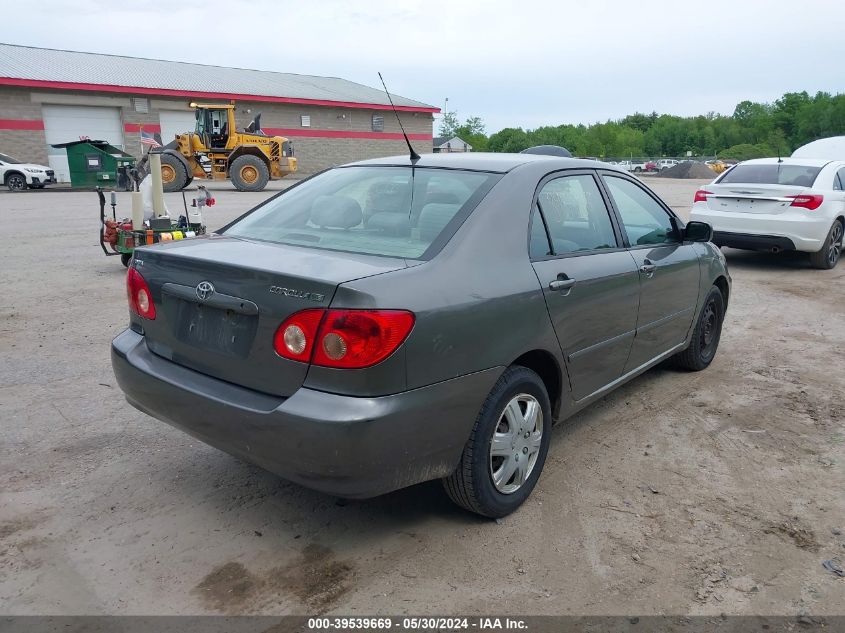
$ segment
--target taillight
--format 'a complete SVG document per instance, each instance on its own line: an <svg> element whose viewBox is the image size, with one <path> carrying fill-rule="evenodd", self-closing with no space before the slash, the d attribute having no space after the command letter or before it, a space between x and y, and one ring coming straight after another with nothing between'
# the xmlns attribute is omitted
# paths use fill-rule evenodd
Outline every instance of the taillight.
<svg viewBox="0 0 845 633"><path fill-rule="evenodd" d="M712 192L700 189L695 192L694 199L694 203L701 202L707 202L707 195L712 195Z"/></svg>
<svg viewBox="0 0 845 633"><path fill-rule="evenodd" d="M322 366L344 368L360 368L372 366L382 361L394 352L406 338L414 325L414 316L411 312L398 310L351 310L329 309L319 330L318 345L314 351L313 364Z"/></svg>
<svg viewBox="0 0 845 633"><path fill-rule="evenodd" d="M788 198L792 199L791 207L796 207L805 208L809 210L816 210L823 202L823 195L815 194L808 194L804 195L785 196Z"/></svg>
<svg viewBox="0 0 845 633"><path fill-rule="evenodd" d="M377 364L392 354L404 341L412 329L415 319L413 313L402 310L315 309L298 312L286 320L278 329L274 338L274 346L277 353L283 357L320 366L339 368L364 368Z"/></svg>
<svg viewBox="0 0 845 633"><path fill-rule="evenodd" d="M287 319L277 330L274 337L274 349L282 357L303 362L309 362L317 335L318 327L322 318L325 313L325 309L311 309L298 312Z"/></svg>
<svg viewBox="0 0 845 633"><path fill-rule="evenodd" d="M127 274L127 294L130 310L139 316L151 320L156 319L156 312L150 289L143 277L135 268L129 268Z"/></svg>

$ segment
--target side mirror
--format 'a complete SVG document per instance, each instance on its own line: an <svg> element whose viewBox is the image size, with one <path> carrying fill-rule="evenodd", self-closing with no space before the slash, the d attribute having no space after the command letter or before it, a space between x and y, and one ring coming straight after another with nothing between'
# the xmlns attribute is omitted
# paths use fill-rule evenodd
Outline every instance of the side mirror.
<svg viewBox="0 0 845 633"><path fill-rule="evenodd" d="M712 241L713 234L713 230L711 225L705 222L695 221L691 221L684 227L684 239L688 241L699 242L707 242Z"/></svg>

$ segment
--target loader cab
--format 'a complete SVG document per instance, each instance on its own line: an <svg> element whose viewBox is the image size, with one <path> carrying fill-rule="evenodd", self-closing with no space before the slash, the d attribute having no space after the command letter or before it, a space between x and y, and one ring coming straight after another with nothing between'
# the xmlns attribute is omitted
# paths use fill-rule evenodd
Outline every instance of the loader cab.
<svg viewBox="0 0 845 633"><path fill-rule="evenodd" d="M216 108L212 106L196 106L196 132L203 141L204 145L211 149L226 149L230 131L230 124L229 119L234 117L231 108L222 107Z"/></svg>

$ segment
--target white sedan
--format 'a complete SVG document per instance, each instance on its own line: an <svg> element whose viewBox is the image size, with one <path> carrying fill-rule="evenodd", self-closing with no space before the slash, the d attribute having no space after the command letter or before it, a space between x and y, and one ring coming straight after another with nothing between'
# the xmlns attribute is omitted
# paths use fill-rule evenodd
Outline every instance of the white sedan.
<svg viewBox="0 0 845 633"><path fill-rule="evenodd" d="M829 270L836 265L842 248L845 219L845 160L834 161L818 159L788 158L768 158L747 161L737 165L697 191L691 213L691 220L707 222L714 228L713 242L717 245L743 249L773 251L792 250L809 252L813 267Z"/></svg>

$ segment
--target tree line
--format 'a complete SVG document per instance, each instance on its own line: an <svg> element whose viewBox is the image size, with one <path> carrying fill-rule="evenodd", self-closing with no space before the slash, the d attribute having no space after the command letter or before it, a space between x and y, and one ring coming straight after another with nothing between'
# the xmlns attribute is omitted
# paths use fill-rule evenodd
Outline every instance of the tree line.
<svg viewBox="0 0 845 633"><path fill-rule="evenodd" d="M653 112L649 114L635 113L621 119L588 125L563 124L532 129L506 128L487 137L482 118L473 115L462 122L456 112L445 113L439 129L441 136L458 136L471 145L474 151L518 152L528 147L547 144L567 147L575 156L591 156L607 159L617 159L633 157L686 156L731 158L739 160L780 155L787 156L797 147L814 140L830 136L845 135L845 95L819 92L812 97L805 91L785 94L773 103L740 102L730 116L709 113L705 115L683 117Z"/></svg>

